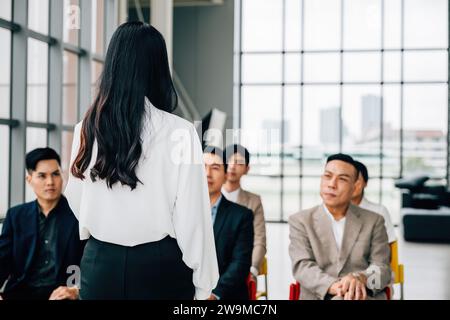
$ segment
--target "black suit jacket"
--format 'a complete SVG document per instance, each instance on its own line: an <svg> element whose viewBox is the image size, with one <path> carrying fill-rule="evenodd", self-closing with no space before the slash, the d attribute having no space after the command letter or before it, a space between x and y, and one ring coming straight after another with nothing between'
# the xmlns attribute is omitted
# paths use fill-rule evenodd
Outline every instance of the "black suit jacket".
<svg viewBox="0 0 450 320"><path fill-rule="evenodd" d="M253 215L252 211L238 204L228 201L223 194L214 223L214 235L220 276L217 287L212 292L221 298L220 299L227 300L232 299L245 300L249 300L247 285L246 281L250 271L253 246Z"/></svg>
<svg viewBox="0 0 450 320"><path fill-rule="evenodd" d="M0 288L4 283L9 277L9 280L5 288L5 294L27 281L27 275L35 255L38 235L38 225L39 209L37 201L26 203L9 209L5 219L0 237ZM57 231L56 240L56 273L57 285L65 286L67 278L73 274L67 274L67 267L73 265L79 266L83 252L85 241L80 241L79 235L78 222L68 204L66 198L62 196L58 204L55 208L52 214L56 214L56 227Z"/></svg>

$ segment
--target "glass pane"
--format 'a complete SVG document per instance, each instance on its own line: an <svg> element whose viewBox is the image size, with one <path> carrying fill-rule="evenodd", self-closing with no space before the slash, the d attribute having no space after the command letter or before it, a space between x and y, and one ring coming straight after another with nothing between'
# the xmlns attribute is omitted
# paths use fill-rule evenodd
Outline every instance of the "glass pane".
<svg viewBox="0 0 450 320"><path fill-rule="evenodd" d="M296 213L300 211L300 189L301 181L299 177L285 177L283 180L283 220L287 220L289 216Z"/></svg>
<svg viewBox="0 0 450 320"><path fill-rule="evenodd" d="M0 218L4 218L8 208L9 188L9 126L0 126Z"/></svg>
<svg viewBox="0 0 450 320"><path fill-rule="evenodd" d="M99 54L103 54L104 50L104 0L92 0L92 20L93 18L92 27L92 33L91 37L92 43L92 51Z"/></svg>
<svg viewBox="0 0 450 320"><path fill-rule="evenodd" d="M401 78L401 53L398 51L394 51L392 52L384 52L383 71L383 77L385 82L400 82Z"/></svg>
<svg viewBox="0 0 450 320"><path fill-rule="evenodd" d="M92 101L94 100L97 92L98 84L99 79L103 68L103 64L99 62L95 61L92 61L91 72L91 95Z"/></svg>
<svg viewBox="0 0 450 320"><path fill-rule="evenodd" d="M386 1L383 1L384 9L384 48L400 48L401 46L401 0L390 0Z"/></svg>
<svg viewBox="0 0 450 320"><path fill-rule="evenodd" d="M6 20L12 20L12 1L10 0L1 0L0 3L0 18L2 18Z"/></svg>
<svg viewBox="0 0 450 320"><path fill-rule="evenodd" d="M304 27L304 41L305 49L339 49L341 45L340 37L341 31L341 1L331 0L304 0L304 10L305 14Z"/></svg>
<svg viewBox="0 0 450 320"><path fill-rule="evenodd" d="M63 62L63 69L64 67L63 76L64 81L63 84L63 125L73 125L77 123L78 113L78 55L64 51Z"/></svg>
<svg viewBox="0 0 450 320"><path fill-rule="evenodd" d="M242 144L248 146L252 154L256 154L252 161L252 174L280 174L280 161L279 156L280 152L281 132L281 87L277 86L263 86L259 87L253 86L242 86Z"/></svg>
<svg viewBox="0 0 450 320"><path fill-rule="evenodd" d="M265 220L274 220L279 221L281 217L280 210L281 188L281 179L279 178L264 177L258 176L244 176L242 179L242 188L248 190L261 196L262 203L264 210Z"/></svg>
<svg viewBox="0 0 450 320"><path fill-rule="evenodd" d="M282 0L267 0L263 1L259 0L244 0L242 3L242 51L259 50L271 50L282 51L282 12L283 8L282 4Z"/></svg>
<svg viewBox="0 0 450 320"><path fill-rule="evenodd" d="M395 181L392 179L382 179L382 200L381 202L388 210L393 224L399 224L400 222L401 195L401 191L394 186Z"/></svg>
<svg viewBox="0 0 450 320"><path fill-rule="evenodd" d="M64 181L68 181L69 166L70 162L71 152L73 137L73 132L69 131L63 131L62 134L62 139L61 160L61 167L63 172L64 180Z"/></svg>
<svg viewBox="0 0 450 320"><path fill-rule="evenodd" d="M78 46L79 40L79 33L81 22L81 12L79 4L79 0L64 0L64 25L63 38L64 42L70 43Z"/></svg>
<svg viewBox="0 0 450 320"><path fill-rule="evenodd" d="M39 128L26 128L26 151L27 153L32 150L38 148L47 147L47 130ZM26 183L25 194L25 202L33 201L36 197L31 187Z"/></svg>
<svg viewBox="0 0 450 320"><path fill-rule="evenodd" d="M368 166L369 180L367 186L364 191L364 193L365 197L371 201L376 203L380 203L381 202L380 195L380 179L378 178L374 178L374 176L371 171L369 167ZM369 164L362 161L362 162L367 165ZM356 159L359 160L361 159Z"/></svg>
<svg viewBox="0 0 450 320"><path fill-rule="evenodd" d="M320 196L320 176L312 177L302 178L301 183L302 188L301 189L301 210L304 210L322 204L322 200ZM323 174L324 165L320 165L320 174Z"/></svg>
<svg viewBox="0 0 450 320"><path fill-rule="evenodd" d="M446 82L448 79L448 55L447 51L404 51L404 81L442 81Z"/></svg>
<svg viewBox="0 0 450 320"><path fill-rule="evenodd" d="M10 52L11 46L11 34L8 30L0 28L0 45L2 49L0 52L0 118L10 118L10 88L11 66L11 56Z"/></svg>
<svg viewBox="0 0 450 320"><path fill-rule="evenodd" d="M404 85L404 111L404 121L403 144L404 156L403 161L404 175L423 174L433 177L442 178L446 176L447 152L447 143L448 89L447 85Z"/></svg>
<svg viewBox="0 0 450 320"><path fill-rule="evenodd" d="M359 81L374 82L379 82L381 75L381 53L344 53L344 82L355 82Z"/></svg>
<svg viewBox="0 0 450 320"><path fill-rule="evenodd" d="M281 83L282 79L282 54L242 54L242 83Z"/></svg>
<svg viewBox="0 0 450 320"><path fill-rule="evenodd" d="M284 95L284 113L283 117L284 129L284 144L285 152L298 160L300 153L300 144L301 130L300 126L301 120L301 100L300 87L298 86L288 85L290 86L285 86ZM289 174L295 174L297 175L301 172L289 172Z"/></svg>
<svg viewBox="0 0 450 320"><path fill-rule="evenodd" d="M379 86L348 85L343 87L343 106L342 110L343 128L343 152L359 157L367 166L372 175L379 175L380 171L380 155L382 104L381 92Z"/></svg>
<svg viewBox="0 0 450 320"><path fill-rule="evenodd" d="M431 47L444 48L448 47L448 0L409 0L404 2L405 18L405 32L404 41L405 47Z"/></svg>
<svg viewBox="0 0 450 320"><path fill-rule="evenodd" d="M325 82L340 82L340 55L335 53L304 53L304 83Z"/></svg>
<svg viewBox="0 0 450 320"><path fill-rule="evenodd" d="M315 86L309 85L304 87L303 96L304 94L304 103L303 107L304 117L302 132L303 136L303 175L320 175L323 171L323 161L328 154L339 152L340 128L341 124L340 117L340 95L338 86Z"/></svg>
<svg viewBox="0 0 450 320"><path fill-rule="evenodd" d="M300 83L301 79L301 69L300 65L301 59L300 54L286 54L285 57L285 77L284 81L288 83Z"/></svg>
<svg viewBox="0 0 450 320"><path fill-rule="evenodd" d="M26 152L28 152L34 149L38 148L42 148L47 146L47 130L42 128L38 128L28 127L26 130Z"/></svg>
<svg viewBox="0 0 450 320"><path fill-rule="evenodd" d="M296 0L285 0L285 50L294 50L298 51L301 50L301 33L302 1Z"/></svg>
<svg viewBox="0 0 450 320"><path fill-rule="evenodd" d="M28 0L28 28L43 34L48 34L49 28L49 0Z"/></svg>
<svg viewBox="0 0 450 320"><path fill-rule="evenodd" d="M344 7L344 49L352 49L359 48L368 49L381 48L381 1L377 0L359 0L355 1L346 1Z"/></svg>
<svg viewBox="0 0 450 320"><path fill-rule="evenodd" d="M34 39L28 38L28 56L27 89L27 120L35 122L47 122L47 115L48 71L48 46L47 44Z"/></svg>
<svg viewBox="0 0 450 320"><path fill-rule="evenodd" d="M385 85L383 88L383 158L382 162L383 164L383 176L394 177L400 177L400 139L401 117L400 104L401 106L401 92L400 85Z"/></svg>
<svg viewBox="0 0 450 320"><path fill-rule="evenodd" d="M284 113L283 117L284 121L284 168L283 172L284 176L283 183L283 219L287 219L290 215L299 211L300 209L300 152L300 125L301 121L300 104L301 95L299 86L286 86L284 92Z"/></svg>

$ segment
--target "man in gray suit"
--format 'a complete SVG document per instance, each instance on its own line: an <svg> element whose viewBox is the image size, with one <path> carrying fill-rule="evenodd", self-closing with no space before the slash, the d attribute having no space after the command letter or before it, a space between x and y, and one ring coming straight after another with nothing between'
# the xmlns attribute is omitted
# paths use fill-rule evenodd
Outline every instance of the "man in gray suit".
<svg viewBox="0 0 450 320"><path fill-rule="evenodd" d="M301 285L300 299L307 299L322 300L326 299L347 300L386 299L384 290L388 285L391 279L391 272L389 262L390 253L384 219L381 215L363 209L351 204L351 199L359 173L352 157L342 154L337 154L329 157L321 179L320 194L324 204L299 212L289 217L290 233L290 242L289 251L292 263L294 277Z"/></svg>
<svg viewBox="0 0 450 320"><path fill-rule="evenodd" d="M264 212L260 196L245 190L241 188L241 178L249 172L250 153L243 145L234 144L227 147L225 151L228 166L226 183L222 186L222 194L229 200L252 210L254 217L253 223L254 231L254 240L253 245L251 273L255 280L258 276L266 251L266 234Z"/></svg>

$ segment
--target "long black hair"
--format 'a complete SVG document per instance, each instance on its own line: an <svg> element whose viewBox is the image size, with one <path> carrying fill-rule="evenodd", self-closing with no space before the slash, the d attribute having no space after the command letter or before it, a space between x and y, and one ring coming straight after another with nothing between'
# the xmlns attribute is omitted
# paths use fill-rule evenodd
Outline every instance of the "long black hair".
<svg viewBox="0 0 450 320"><path fill-rule="evenodd" d="M93 104L86 113L81 130L80 147L70 172L77 178L84 179L84 173L91 161L93 143L97 140L98 152L96 161L90 172L90 178L94 181L98 178L106 181L109 189L117 182L130 186L131 190L135 189L140 181L135 172L142 152L141 132L143 128L145 112L145 96L157 108L171 113L177 106L178 100L170 73L166 45L163 37L153 26L140 22L128 22L121 25L113 35L107 52L103 71L99 81L98 92Z"/></svg>

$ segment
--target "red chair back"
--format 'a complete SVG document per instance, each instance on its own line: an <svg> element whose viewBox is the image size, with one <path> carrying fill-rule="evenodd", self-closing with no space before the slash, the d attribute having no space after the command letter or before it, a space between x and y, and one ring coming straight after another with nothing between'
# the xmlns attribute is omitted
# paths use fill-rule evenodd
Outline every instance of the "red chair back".
<svg viewBox="0 0 450 320"><path fill-rule="evenodd" d="M299 282L295 282L290 285L289 300L299 300L300 296L300 286Z"/></svg>
<svg viewBox="0 0 450 320"><path fill-rule="evenodd" d="M247 284L249 296L249 300L256 300L257 287L257 283L256 282L251 275L250 273L247 278Z"/></svg>

